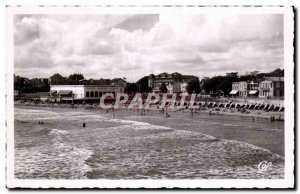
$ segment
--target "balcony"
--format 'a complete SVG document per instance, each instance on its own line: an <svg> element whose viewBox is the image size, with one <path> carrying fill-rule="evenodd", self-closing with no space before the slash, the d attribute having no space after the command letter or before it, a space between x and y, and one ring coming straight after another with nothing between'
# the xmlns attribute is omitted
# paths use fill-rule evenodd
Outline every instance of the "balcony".
<svg viewBox="0 0 300 194"><path fill-rule="evenodd" d="M266 87L260 87L259 89L263 91L270 91L270 88Z"/></svg>

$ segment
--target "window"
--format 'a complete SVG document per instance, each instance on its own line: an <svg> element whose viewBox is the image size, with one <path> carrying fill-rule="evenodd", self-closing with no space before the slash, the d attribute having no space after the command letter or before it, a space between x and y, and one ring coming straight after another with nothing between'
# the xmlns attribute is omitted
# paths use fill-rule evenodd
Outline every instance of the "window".
<svg viewBox="0 0 300 194"><path fill-rule="evenodd" d="M95 92L95 97L98 97L98 91Z"/></svg>
<svg viewBox="0 0 300 194"><path fill-rule="evenodd" d="M89 92L87 90L86 95L86 97L89 97Z"/></svg>
<svg viewBox="0 0 300 194"><path fill-rule="evenodd" d="M92 90L91 95L91 97L94 97L94 92Z"/></svg>
<svg viewBox="0 0 300 194"><path fill-rule="evenodd" d="M99 92L99 96L101 97L102 96L102 92Z"/></svg>

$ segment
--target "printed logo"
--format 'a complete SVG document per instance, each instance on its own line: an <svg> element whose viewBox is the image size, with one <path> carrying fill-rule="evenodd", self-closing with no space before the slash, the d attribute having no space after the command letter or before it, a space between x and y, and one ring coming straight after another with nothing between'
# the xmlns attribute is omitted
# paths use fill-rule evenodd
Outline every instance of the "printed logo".
<svg viewBox="0 0 300 194"><path fill-rule="evenodd" d="M272 162L262 161L264 162L259 163L258 166L258 170L259 172L263 172L267 170L271 165L272 167Z"/></svg>

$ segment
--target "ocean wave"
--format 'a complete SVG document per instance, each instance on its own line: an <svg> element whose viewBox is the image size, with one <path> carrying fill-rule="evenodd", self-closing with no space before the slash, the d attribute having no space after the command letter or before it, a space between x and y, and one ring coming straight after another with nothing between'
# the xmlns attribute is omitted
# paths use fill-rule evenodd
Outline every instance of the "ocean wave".
<svg viewBox="0 0 300 194"><path fill-rule="evenodd" d="M15 157L15 177L23 179L41 179L45 178L50 179L83 179L87 178L85 174L93 169L90 166L86 164L86 160L87 160L92 156L93 152L91 150L70 145L60 142L56 142L52 145L44 145L33 148L17 150Z"/></svg>
<svg viewBox="0 0 300 194"><path fill-rule="evenodd" d="M110 127L113 128L130 128L134 130L173 130L172 128L158 125L156 125L144 122L129 120L119 119L115 119L107 118L106 121L115 122L122 124L124 124L116 127Z"/></svg>
<svg viewBox="0 0 300 194"><path fill-rule="evenodd" d="M225 123L227 124L222 124L222 126L226 126L237 127L243 127L243 125L235 124Z"/></svg>
<svg viewBox="0 0 300 194"><path fill-rule="evenodd" d="M49 133L49 135L65 135L69 133L68 131L59 129L52 129Z"/></svg>
<svg viewBox="0 0 300 194"><path fill-rule="evenodd" d="M277 129L273 128L275 129L256 129L256 131L271 131L281 132L285 131L281 129Z"/></svg>
<svg viewBox="0 0 300 194"><path fill-rule="evenodd" d="M68 169L65 169L67 173L72 173L71 179L86 178L85 173L92 170L90 166L86 164L86 160L87 160L92 156L93 152L94 151L88 150L90 149L81 148L65 144L65 143L60 142L56 142L54 145L56 149L57 149L59 154L57 156L57 162L63 161L63 163L67 164ZM61 170L64 171L64 169Z"/></svg>

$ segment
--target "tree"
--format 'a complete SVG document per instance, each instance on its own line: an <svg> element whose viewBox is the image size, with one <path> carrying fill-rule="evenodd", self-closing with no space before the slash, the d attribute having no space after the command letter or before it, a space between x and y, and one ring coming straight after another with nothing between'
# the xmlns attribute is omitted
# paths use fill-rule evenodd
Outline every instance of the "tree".
<svg viewBox="0 0 300 194"><path fill-rule="evenodd" d="M186 88L189 94L193 93L197 93L197 94L201 92L200 83L199 79L193 79L189 81L188 80L187 87L188 88Z"/></svg>
<svg viewBox="0 0 300 194"><path fill-rule="evenodd" d="M175 72L174 74L173 72L173 78L175 82L181 82L183 80L183 76L179 73Z"/></svg>
<svg viewBox="0 0 300 194"><path fill-rule="evenodd" d="M160 92L165 93L167 93L168 90L165 83L162 83L159 88Z"/></svg>
<svg viewBox="0 0 300 194"><path fill-rule="evenodd" d="M25 78L19 76L15 76L14 81L14 88L15 90L19 90L24 89L25 83Z"/></svg>
<svg viewBox="0 0 300 194"><path fill-rule="evenodd" d="M152 89L148 86L149 78L148 76L144 76L144 77L137 81L137 86L138 84L141 93L147 93L151 92Z"/></svg>
<svg viewBox="0 0 300 194"><path fill-rule="evenodd" d="M238 78L238 72L228 72L230 73L226 73L226 75L227 77Z"/></svg>
<svg viewBox="0 0 300 194"><path fill-rule="evenodd" d="M281 69L279 68L269 73L269 76L276 77L284 77L284 69Z"/></svg>
<svg viewBox="0 0 300 194"><path fill-rule="evenodd" d="M77 81L84 79L84 76L83 75L78 73L73 73L75 74L71 74L69 77L69 79Z"/></svg>
<svg viewBox="0 0 300 194"><path fill-rule="evenodd" d="M125 92L128 93L135 93L139 92L139 88L137 84L135 83L127 83L125 87Z"/></svg>
<svg viewBox="0 0 300 194"><path fill-rule="evenodd" d="M227 95L228 95L232 88L232 82L240 81L238 80L240 79L233 74L228 74L225 76L217 76L207 79L203 81L203 89L207 92L212 93L210 92L216 93L220 91L220 90L224 91L224 94Z"/></svg>

